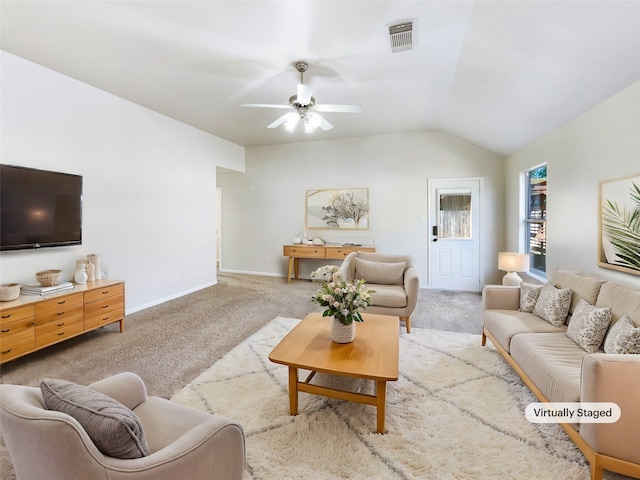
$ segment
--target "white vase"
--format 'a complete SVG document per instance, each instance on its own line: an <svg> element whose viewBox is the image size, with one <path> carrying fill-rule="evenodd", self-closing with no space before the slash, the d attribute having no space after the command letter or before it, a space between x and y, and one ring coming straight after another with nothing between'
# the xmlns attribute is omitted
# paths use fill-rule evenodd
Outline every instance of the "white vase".
<svg viewBox="0 0 640 480"><path fill-rule="evenodd" d="M350 324L346 325L341 322L341 321L334 317L332 320L331 331L331 338L334 342L343 344L352 342L355 337L355 322L352 321Z"/></svg>
<svg viewBox="0 0 640 480"><path fill-rule="evenodd" d="M102 278L101 263L100 258L98 255L94 254L89 254L91 255L88 255L89 262L94 265L94 274L95 280L99 280Z"/></svg>
<svg viewBox="0 0 640 480"><path fill-rule="evenodd" d="M91 263L87 263L86 266L87 282L91 282L95 281L95 266Z"/></svg>
<svg viewBox="0 0 640 480"><path fill-rule="evenodd" d="M83 263L79 264L78 264L76 272L74 274L74 279L75 283L80 284L85 284L87 281L86 265Z"/></svg>

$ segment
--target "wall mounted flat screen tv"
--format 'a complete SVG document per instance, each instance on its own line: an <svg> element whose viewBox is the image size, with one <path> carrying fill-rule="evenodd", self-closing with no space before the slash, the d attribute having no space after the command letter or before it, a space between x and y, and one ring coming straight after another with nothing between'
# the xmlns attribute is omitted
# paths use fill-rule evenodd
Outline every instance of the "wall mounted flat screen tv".
<svg viewBox="0 0 640 480"><path fill-rule="evenodd" d="M18 166L0 165L0 251L74 245L80 245L82 241L82 201L83 179L80 175L41 170Z"/></svg>

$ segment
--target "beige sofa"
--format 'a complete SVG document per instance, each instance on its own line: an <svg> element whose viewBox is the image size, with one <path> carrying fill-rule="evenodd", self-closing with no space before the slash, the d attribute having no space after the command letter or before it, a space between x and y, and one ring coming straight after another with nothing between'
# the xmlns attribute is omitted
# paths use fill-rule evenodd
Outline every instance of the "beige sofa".
<svg viewBox="0 0 640 480"><path fill-rule="evenodd" d="M371 294L372 300L372 305L366 308L366 313L395 316L406 323L407 334L411 332L411 316L416 306L419 295L419 280L415 264L411 256L405 255L393 255L364 252L353 252L348 255L340 266L339 270L345 280L364 279L368 288L375 292Z"/></svg>
<svg viewBox="0 0 640 480"><path fill-rule="evenodd" d="M621 417L616 423L561 423L562 427L580 449L590 464L592 480L601 480L604 469L640 478L640 355L604 353L602 345L595 353L589 353L582 348L566 333L581 299L597 307L611 307L611 321L606 336L621 318L628 314L635 327L640 326L640 291L597 279L559 270L549 282L559 289L571 289L571 302L566 323L558 326L553 325L536 314L521 310L521 287L486 286L483 290L483 346L488 338L541 402L614 402L621 408ZM524 296L531 288L524 285Z"/></svg>

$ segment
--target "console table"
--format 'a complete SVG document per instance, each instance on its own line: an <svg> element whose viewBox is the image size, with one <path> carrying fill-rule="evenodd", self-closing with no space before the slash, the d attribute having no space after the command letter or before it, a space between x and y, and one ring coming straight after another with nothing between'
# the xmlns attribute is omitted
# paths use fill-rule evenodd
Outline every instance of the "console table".
<svg viewBox="0 0 640 480"><path fill-rule="evenodd" d="M0 304L0 363L6 362L114 322L119 322L120 333L124 332L124 281L101 279L81 285L74 284L74 288L45 295L21 295L18 299Z"/></svg>
<svg viewBox="0 0 640 480"><path fill-rule="evenodd" d="M290 282L292 273L292 270L296 279L298 278L299 264L300 258L310 258L339 259L343 259L352 252L360 251L361 252L375 252L375 247L371 246L349 245L345 246L341 245L326 245L322 246L310 245L284 245L283 250L283 256L289 257L287 281Z"/></svg>

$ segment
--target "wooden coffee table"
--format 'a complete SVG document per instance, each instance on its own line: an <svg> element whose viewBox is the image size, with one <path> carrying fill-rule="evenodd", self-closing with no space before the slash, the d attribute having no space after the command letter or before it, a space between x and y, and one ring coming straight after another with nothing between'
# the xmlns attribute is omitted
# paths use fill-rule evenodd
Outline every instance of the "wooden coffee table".
<svg viewBox="0 0 640 480"><path fill-rule="evenodd" d="M398 317L369 314L363 314L364 322L357 324L355 340L348 344L339 344L332 341L330 337L331 319L319 313L312 313L307 316L281 340L269 356L270 361L289 366L289 376L290 415L298 415L298 391L370 405L377 407L377 432L384 433L387 381L397 381L399 369L399 336ZM317 372L375 381L375 395L359 393L317 385L310 383ZM298 379L298 368L312 371L304 381Z"/></svg>

